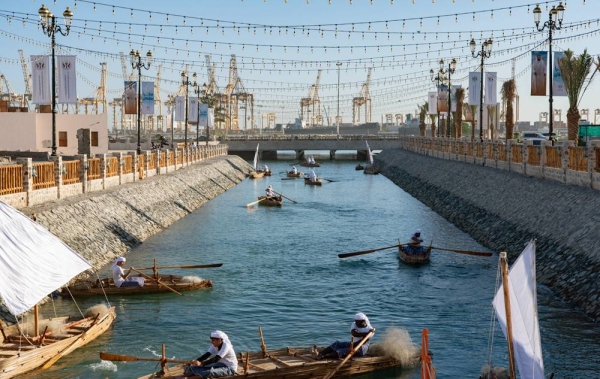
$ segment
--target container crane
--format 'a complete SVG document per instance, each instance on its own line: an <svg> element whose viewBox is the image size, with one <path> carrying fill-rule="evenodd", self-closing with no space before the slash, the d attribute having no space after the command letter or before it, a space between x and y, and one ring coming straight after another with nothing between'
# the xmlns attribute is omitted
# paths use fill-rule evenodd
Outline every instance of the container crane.
<svg viewBox="0 0 600 379"><path fill-rule="evenodd" d="M318 93L320 84L320 79L322 70L319 68L317 78L315 84L311 85L307 97L301 99L300 105L301 107L300 114L300 118L307 121L308 126L321 125L322 123L322 119L320 107L320 101ZM312 116L309 115L312 113Z"/></svg>
<svg viewBox="0 0 600 379"><path fill-rule="evenodd" d="M361 112L361 108L364 104L365 108L364 112L365 116L365 123L370 123L372 116L372 101L370 97L369 89L371 73L372 68L369 67L366 81L363 85L360 92L358 97L353 97L353 124L358 125L360 122Z"/></svg>
<svg viewBox="0 0 600 379"><path fill-rule="evenodd" d="M31 76L28 69L27 62L23 50L18 50L20 57L23 74L24 78L25 88L25 92L23 96L23 106L29 106L28 101L32 99L32 91Z"/></svg>

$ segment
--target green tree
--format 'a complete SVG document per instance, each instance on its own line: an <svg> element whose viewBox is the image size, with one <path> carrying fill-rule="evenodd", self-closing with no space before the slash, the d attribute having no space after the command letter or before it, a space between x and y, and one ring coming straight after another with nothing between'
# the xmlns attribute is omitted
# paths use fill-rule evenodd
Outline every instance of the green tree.
<svg viewBox="0 0 600 379"><path fill-rule="evenodd" d="M502 99L505 104L506 113L505 117L506 139L513 139L514 129L514 122L515 124L514 115L513 103L516 96L516 84L514 79L511 79L505 82L504 82L501 89Z"/></svg>
<svg viewBox="0 0 600 379"><path fill-rule="evenodd" d="M427 116L428 108L428 103L426 100L424 103L418 106L419 114L419 124L420 136L424 137L426 134L426 125L425 121Z"/></svg>
<svg viewBox="0 0 600 379"><path fill-rule="evenodd" d="M587 52L586 48L581 55L577 56L569 49L564 52L565 56L559 60L559 65L567 94L569 104L569 108L567 114L568 140L577 141L578 139L580 114L578 108L581 100L599 68L600 59L596 62ZM595 68L592 68L595 62Z"/></svg>

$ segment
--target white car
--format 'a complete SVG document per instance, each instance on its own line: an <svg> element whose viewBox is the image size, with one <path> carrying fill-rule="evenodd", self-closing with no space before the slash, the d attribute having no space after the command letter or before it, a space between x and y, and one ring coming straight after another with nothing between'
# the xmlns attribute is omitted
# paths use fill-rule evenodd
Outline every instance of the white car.
<svg viewBox="0 0 600 379"><path fill-rule="evenodd" d="M533 145L541 145L542 140L543 141L547 141L548 137L544 136L542 133L538 132L523 132L521 135L521 140L526 141L528 140L533 141Z"/></svg>

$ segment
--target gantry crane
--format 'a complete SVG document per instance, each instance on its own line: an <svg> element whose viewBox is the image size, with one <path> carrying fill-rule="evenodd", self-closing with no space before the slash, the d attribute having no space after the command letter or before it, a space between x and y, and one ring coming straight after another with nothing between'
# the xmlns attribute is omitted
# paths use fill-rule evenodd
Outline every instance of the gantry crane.
<svg viewBox="0 0 600 379"><path fill-rule="evenodd" d="M221 96L221 104L224 104L225 118L225 128L227 131L232 130L239 130L239 101L244 101L244 111L245 109L244 121L246 121L248 108L250 105L251 117L250 115L251 125L254 125L254 106L253 95L246 91L241 80L238 75L236 57L232 53L230 61L229 74L228 83L223 94Z"/></svg>
<svg viewBox="0 0 600 379"><path fill-rule="evenodd" d="M32 91L31 76L28 69L27 62L23 50L18 50L20 57L23 74L24 78L25 88L25 92L23 97L24 106L29 106L28 102L32 97Z"/></svg>
<svg viewBox="0 0 600 379"><path fill-rule="evenodd" d="M311 85L307 97L301 99L300 106L301 106L300 115L302 120L306 120L308 126L322 125L323 120L321 114L320 100L318 94L320 83L320 79L322 70L319 68L317 78L315 84Z"/></svg>
<svg viewBox="0 0 600 379"><path fill-rule="evenodd" d="M27 106L27 101L24 94L16 94L13 90L8 80L4 74L0 74L0 99L6 102L8 107L19 107L23 108Z"/></svg>
<svg viewBox="0 0 600 379"><path fill-rule="evenodd" d="M83 105L85 108L85 114L88 114L88 106L91 105L94 113L97 114L99 113L99 105L102 104L102 113L106 112L107 108L107 103L106 86L108 74L106 61L100 63L101 68L100 83L99 87L88 97L78 99L78 105ZM75 112L79 113L78 108Z"/></svg>
<svg viewBox="0 0 600 379"><path fill-rule="evenodd" d="M363 85L360 93L358 97L353 97L353 124L358 125L360 122L361 112L361 108L364 104L365 109L364 113L365 115L365 123L370 123L372 116L372 101L370 97L369 89L371 73L372 68L369 67L366 81Z"/></svg>

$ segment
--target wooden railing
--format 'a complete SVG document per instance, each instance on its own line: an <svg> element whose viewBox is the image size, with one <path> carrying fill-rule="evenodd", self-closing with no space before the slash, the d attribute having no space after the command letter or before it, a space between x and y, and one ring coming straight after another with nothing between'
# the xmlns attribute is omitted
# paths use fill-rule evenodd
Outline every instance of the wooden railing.
<svg viewBox="0 0 600 379"><path fill-rule="evenodd" d="M100 168L101 160L100 158L92 158L88 160L87 178L88 180L92 180L99 179L101 176L101 172Z"/></svg>
<svg viewBox="0 0 600 379"><path fill-rule="evenodd" d="M144 179L145 175L145 156L143 155L139 155L138 158L138 175L139 179Z"/></svg>
<svg viewBox="0 0 600 379"><path fill-rule="evenodd" d="M106 171L105 176L107 177L111 177L118 176L119 168L119 159L116 157L107 157L106 162Z"/></svg>
<svg viewBox="0 0 600 379"><path fill-rule="evenodd" d="M23 191L23 165L2 165L0 168L0 195L16 193Z"/></svg>
<svg viewBox="0 0 600 379"><path fill-rule="evenodd" d="M148 168L149 170L157 168L156 167L156 153L152 153L149 155Z"/></svg>
<svg viewBox="0 0 600 379"><path fill-rule="evenodd" d="M34 190L45 188L50 188L56 185L54 173L54 162L39 162L33 164L34 173L33 175L33 186Z"/></svg>
<svg viewBox="0 0 600 379"><path fill-rule="evenodd" d="M522 163L523 161L522 150L520 146L513 146L512 150L511 161L514 163Z"/></svg>
<svg viewBox="0 0 600 379"><path fill-rule="evenodd" d="M63 161L64 169L62 173L62 183L66 185L71 184L79 183L80 181L79 171L80 165L80 160L75 160L73 161Z"/></svg>
<svg viewBox="0 0 600 379"><path fill-rule="evenodd" d="M122 169L123 174L129 174L133 172L134 165L133 162L133 156L129 155L125 155L124 157L123 155L124 162L123 171Z"/></svg>
<svg viewBox="0 0 600 379"><path fill-rule="evenodd" d="M559 153L559 147L555 146L546 146L545 150L546 152L546 157L545 166L547 167L556 168L560 168L562 167L560 154Z"/></svg>
<svg viewBox="0 0 600 379"><path fill-rule="evenodd" d="M503 144L502 144L498 146L498 160L504 162L508 161L507 160L507 146Z"/></svg>
<svg viewBox="0 0 600 379"><path fill-rule="evenodd" d="M541 159L540 154L541 156L541 148L537 146L529 145L527 147L528 155L527 164L533 166L540 166Z"/></svg>
<svg viewBox="0 0 600 379"><path fill-rule="evenodd" d="M494 145L487 145L486 148L486 157L489 159L495 159L494 149Z"/></svg>
<svg viewBox="0 0 600 379"><path fill-rule="evenodd" d="M166 167L167 163L167 153L165 152L160 152L159 155L159 167Z"/></svg>
<svg viewBox="0 0 600 379"><path fill-rule="evenodd" d="M568 169L578 171L584 171L584 172L588 170L588 158L585 154L585 148L581 147L576 147L574 146L569 148L568 165Z"/></svg>
<svg viewBox="0 0 600 379"><path fill-rule="evenodd" d="M168 166L174 166L175 164L175 154L172 150L169 154L168 159Z"/></svg>
<svg viewBox="0 0 600 379"><path fill-rule="evenodd" d="M179 149L180 150L176 150L178 151L177 160L177 164L183 164L183 150Z"/></svg>

